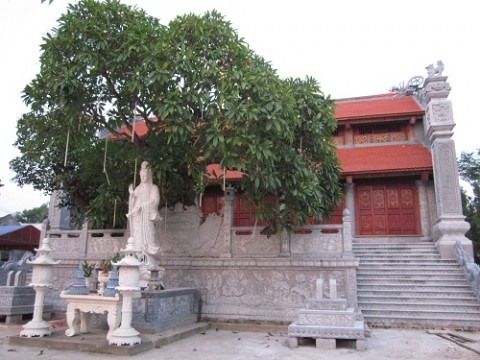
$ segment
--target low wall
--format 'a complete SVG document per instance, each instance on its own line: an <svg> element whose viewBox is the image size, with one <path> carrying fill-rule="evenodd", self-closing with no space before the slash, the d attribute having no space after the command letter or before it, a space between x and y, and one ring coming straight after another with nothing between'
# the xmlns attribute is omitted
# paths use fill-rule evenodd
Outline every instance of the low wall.
<svg viewBox="0 0 480 360"><path fill-rule="evenodd" d="M316 291L315 287L316 279L322 278L325 284L329 284L329 279L337 279L338 297L347 299L350 306L357 308L356 275L357 260L338 259L310 260L283 258L255 258L251 257L239 259L193 259L179 258L162 260L160 265L166 268L164 282L168 287L194 287L199 289L202 302L201 307L201 315L203 319L233 320L253 320L265 322L290 322L296 318L297 311L303 307L307 299L315 297ZM325 287L325 297L328 298L329 288Z"/></svg>

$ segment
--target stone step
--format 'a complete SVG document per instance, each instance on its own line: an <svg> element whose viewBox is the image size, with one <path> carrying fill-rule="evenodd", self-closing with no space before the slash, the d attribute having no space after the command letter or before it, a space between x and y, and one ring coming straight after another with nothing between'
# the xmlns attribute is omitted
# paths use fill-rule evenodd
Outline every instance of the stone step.
<svg viewBox="0 0 480 360"><path fill-rule="evenodd" d="M434 254L438 254L438 251L434 248L421 247L419 248L400 248L387 247L383 248L362 248L358 249L354 248L352 249L355 253L362 254L369 254L392 253L400 253L404 254L411 253L419 253Z"/></svg>
<svg viewBox="0 0 480 360"><path fill-rule="evenodd" d="M453 291L471 291L470 285L465 283L459 284L450 284L446 285L436 284L417 284L401 283L397 284L379 283L374 283L370 284L358 284L358 291L366 289L373 290L396 291L412 290L415 291L420 289L424 291L444 291L448 292Z"/></svg>
<svg viewBox="0 0 480 360"><path fill-rule="evenodd" d="M363 244L355 242L352 242L352 248L356 249L369 248L375 249L394 248L402 249L407 248L432 248L436 249L435 245L434 244L429 242L409 243L382 243L374 244L376 243L367 244Z"/></svg>
<svg viewBox="0 0 480 360"><path fill-rule="evenodd" d="M437 266L442 265L454 265L459 266L457 261L452 259L428 259L411 257L403 256L398 257L392 256L380 256L372 257L374 256L366 257L355 257L362 263L385 263L400 262L402 261L406 263L433 264Z"/></svg>
<svg viewBox="0 0 480 360"><path fill-rule="evenodd" d="M469 295L451 297L443 296L438 296L434 297L430 296L397 296L393 297L386 295L369 295L359 294L358 298L359 304L378 303L376 304L389 303L393 303L391 304L399 303L403 304L407 303L418 304L448 304L452 305L453 301L454 306L459 305L480 305L477 299L473 295L467 296Z"/></svg>
<svg viewBox="0 0 480 360"><path fill-rule="evenodd" d="M457 267L430 268L428 267L397 267L393 268L386 266L377 265L366 268L361 266L357 273L358 275L375 274L395 275L402 276L403 274L408 275L416 275L420 276L425 273L425 277L436 275L442 276L445 275L463 275L463 272Z"/></svg>
<svg viewBox="0 0 480 360"><path fill-rule="evenodd" d="M381 280L396 281L403 279L410 280L434 280L432 281L441 280L450 281L454 280L459 281L465 281L465 277L463 273L459 272L454 274L446 273L439 274L437 273L420 274L415 272L408 272L410 273L401 272L395 273L391 272L387 273L376 271L369 272L365 271L357 272L357 281L360 282L369 281L375 279Z"/></svg>
<svg viewBox="0 0 480 360"><path fill-rule="evenodd" d="M474 296L471 289L458 289L454 291L449 292L444 289L440 290L408 289L400 288L402 289L389 289L377 288L365 287L367 288L357 290L359 296L378 295L382 296L395 297L401 296L416 297L449 298L453 298L469 296Z"/></svg>
<svg viewBox="0 0 480 360"><path fill-rule="evenodd" d="M417 252L434 253L438 253L436 248L432 246L417 246L419 247L411 246L406 247L386 246L381 248L375 247L355 247L355 246L351 249L357 253L364 253L369 252L374 253L387 252L402 252L400 253L409 252Z"/></svg>
<svg viewBox="0 0 480 360"><path fill-rule="evenodd" d="M353 246L354 255L359 261L359 266L357 270L357 284L358 304L368 325L374 327L402 327L437 328L445 326L452 326L464 329L480 329L480 303L473 293L456 259L441 259L440 255L432 242L361 243L355 242Z"/></svg>
<svg viewBox="0 0 480 360"><path fill-rule="evenodd" d="M373 237L369 237L355 238L351 241L356 244L383 244L381 243L407 244L428 243L433 244L433 241L429 239L423 239L417 236L392 236L384 237L377 236Z"/></svg>
<svg viewBox="0 0 480 360"><path fill-rule="evenodd" d="M386 315L370 315L364 319L370 328L405 328L409 329L416 328L422 329L429 328L442 328L468 330L480 330L480 321L478 318L468 319L459 319L454 316L452 317L434 318L430 317L408 316L404 315L400 316Z"/></svg>
<svg viewBox="0 0 480 360"><path fill-rule="evenodd" d="M382 267L388 268L394 270L402 269L405 270L425 271L425 269L438 270L445 270L460 269L459 265L455 263L439 263L441 262L427 264L423 263L404 263L396 262L392 263L388 262L378 262L366 262L364 263L360 262L359 269L366 269Z"/></svg>
<svg viewBox="0 0 480 360"><path fill-rule="evenodd" d="M420 310L402 309L394 309L389 310L379 309L362 309L362 313L364 317L368 317L380 315L396 317L412 317L429 318L436 319L453 318L461 320L468 320L475 319L480 320L480 311L476 311L474 310L466 312L467 311L458 311L454 310L442 311L424 309Z"/></svg>
<svg viewBox="0 0 480 360"><path fill-rule="evenodd" d="M409 286L415 285L426 286L452 286L463 285L469 287L469 284L464 280L460 279L434 279L428 278L418 279L420 278L415 279L397 278L399 279L387 278L380 278L376 277L370 278L363 278L357 276L357 280L363 285L384 286L384 285Z"/></svg>
<svg viewBox="0 0 480 360"><path fill-rule="evenodd" d="M411 257L415 259L441 259L440 254L436 254L433 252L422 252L424 253L416 252L409 252L389 251L385 251L377 254L371 252L367 252L363 253L355 252L355 257L361 259L367 259L390 258L395 257L402 258Z"/></svg>
<svg viewBox="0 0 480 360"><path fill-rule="evenodd" d="M448 312L453 309L457 312L475 313L480 314L480 304L474 303L461 304L457 302L453 303L440 302L436 303L401 302L393 301L378 302L370 301L362 301L361 306L362 312L368 310L397 311L404 310L427 311L437 311Z"/></svg>
<svg viewBox="0 0 480 360"><path fill-rule="evenodd" d="M437 267L441 265L456 266L458 267L458 263L454 262L446 261L441 261L441 259L430 258L399 257L388 257L362 258L356 257L360 264L366 265L373 264L384 264L388 265L403 264L406 266L415 265L423 266L424 267L428 265L433 265Z"/></svg>
<svg viewBox="0 0 480 360"><path fill-rule="evenodd" d="M364 257L391 256L419 256L417 257L431 256L440 258L440 255L437 253L432 251L428 251L418 252L413 250L411 251L393 251L385 250L381 252L376 252L370 251L360 252L354 251L356 257L360 258Z"/></svg>

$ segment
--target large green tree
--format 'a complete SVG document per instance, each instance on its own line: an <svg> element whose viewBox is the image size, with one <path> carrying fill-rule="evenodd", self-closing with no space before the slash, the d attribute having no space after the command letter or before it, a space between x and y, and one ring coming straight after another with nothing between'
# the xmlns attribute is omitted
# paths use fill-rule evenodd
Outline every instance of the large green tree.
<svg viewBox="0 0 480 360"><path fill-rule="evenodd" d="M19 119L16 145L22 154L11 161L11 167L16 173L16 181L48 192L62 188L67 195L64 202L81 212L85 212L95 226L111 226L114 202L119 215L125 213L127 186L134 179L135 161L149 160L160 188L162 205L180 202L190 206L207 183L205 172L207 164L217 163L224 169L244 172L243 180L233 185L257 206L256 216L271 231L291 230L292 226L305 223L309 214L318 219L326 218L340 199L339 168L331 135L335 129L334 102L322 93L315 79L281 79L267 61L253 52L227 21L215 10L202 16L190 14L178 17L165 26L139 8L128 7L115 0L102 1L84 0L74 5L58 20L58 26L43 38L40 73L24 89L24 100L31 110ZM149 130L144 136L133 131L132 115ZM261 201L266 195L275 195L276 203ZM117 221L125 218L117 215Z"/></svg>
<svg viewBox="0 0 480 360"><path fill-rule="evenodd" d="M458 163L459 172L462 179L469 183L472 190L473 196L468 196L466 192L462 190L462 201L464 214L466 217L466 221L470 223L470 229L466 235L466 236L472 240L476 262L480 264L480 150L478 150L476 155L473 153L462 153Z"/></svg>
<svg viewBox="0 0 480 360"><path fill-rule="evenodd" d="M42 204L41 206L29 209L26 209L20 212L15 213L14 215L17 221L23 223L42 223L44 219L48 218L48 205L46 204Z"/></svg>

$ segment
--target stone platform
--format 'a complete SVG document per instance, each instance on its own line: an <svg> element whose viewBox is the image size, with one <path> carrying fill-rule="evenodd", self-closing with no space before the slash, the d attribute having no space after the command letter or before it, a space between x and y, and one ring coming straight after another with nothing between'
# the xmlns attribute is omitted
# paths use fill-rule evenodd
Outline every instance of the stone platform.
<svg viewBox="0 0 480 360"><path fill-rule="evenodd" d="M130 346L121 346L109 345L105 336L106 332L100 329L94 329L89 333L71 337L65 335L66 327L61 327L55 328L50 336L29 338L17 336L11 336L8 343L24 346L40 347L46 349L67 350L81 352L88 352L117 355L129 356L163 346L190 336L207 330L209 326L207 323L197 323L166 330L156 334L141 334L141 344Z"/></svg>

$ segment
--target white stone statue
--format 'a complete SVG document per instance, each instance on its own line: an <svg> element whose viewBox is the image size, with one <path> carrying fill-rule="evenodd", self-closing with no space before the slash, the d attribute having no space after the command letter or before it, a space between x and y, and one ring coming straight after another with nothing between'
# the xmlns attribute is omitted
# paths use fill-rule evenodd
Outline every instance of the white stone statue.
<svg viewBox="0 0 480 360"><path fill-rule="evenodd" d="M141 251L145 257L146 265L153 266L158 264L157 260L161 253L161 249L159 241L156 231L156 225L161 219L158 209L160 198L158 185L153 184L152 174L148 162L144 161L141 165L140 174L141 183L134 189L133 184L129 185L129 207L127 217L129 221L131 235L134 239L136 250Z"/></svg>

